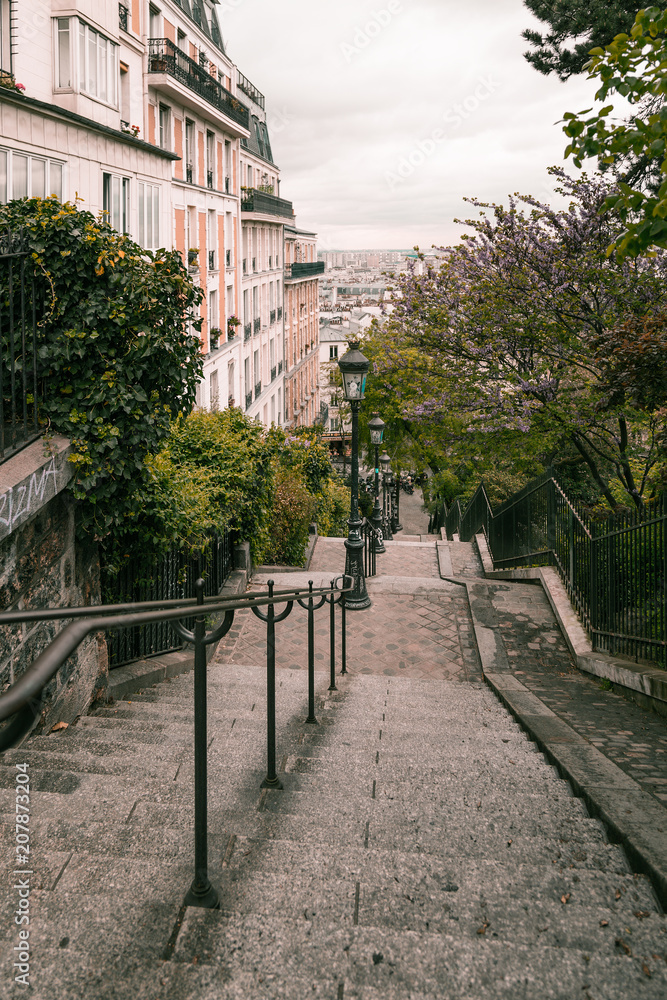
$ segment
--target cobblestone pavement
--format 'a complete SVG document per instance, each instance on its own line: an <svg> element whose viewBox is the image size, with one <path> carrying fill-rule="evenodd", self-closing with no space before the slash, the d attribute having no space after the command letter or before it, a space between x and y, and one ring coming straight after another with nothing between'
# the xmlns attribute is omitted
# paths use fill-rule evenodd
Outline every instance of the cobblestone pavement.
<svg viewBox="0 0 667 1000"><path fill-rule="evenodd" d="M438 579L439 575L435 541L420 543L406 543L401 541L401 532L394 541L386 543L386 552L377 555L377 575L389 576L429 578ZM339 538L328 538L320 537L317 541L310 567L311 572L324 572L338 567L333 575L344 572L345 564L345 553L344 540Z"/></svg>
<svg viewBox="0 0 667 1000"><path fill-rule="evenodd" d="M412 535L426 535L428 531L429 513L423 509L423 497L421 489L416 488L411 496L401 490L399 505L399 517L403 530L396 535L396 540L400 540L401 536Z"/></svg>
<svg viewBox="0 0 667 1000"><path fill-rule="evenodd" d="M489 586L510 665L518 678L554 712L660 801L667 804L667 723L662 717L638 707L612 691L603 689L598 681L582 673L576 668L542 588L535 585L509 583Z"/></svg>

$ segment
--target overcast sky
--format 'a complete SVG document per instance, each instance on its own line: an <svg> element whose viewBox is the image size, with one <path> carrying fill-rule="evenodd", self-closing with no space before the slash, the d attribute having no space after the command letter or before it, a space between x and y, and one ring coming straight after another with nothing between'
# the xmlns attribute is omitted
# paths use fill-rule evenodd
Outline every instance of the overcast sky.
<svg viewBox="0 0 667 1000"><path fill-rule="evenodd" d="M285 0L221 0L220 19L228 53L242 72L265 94L274 157L281 170L281 194L294 202L299 226L319 232L320 249L448 245L458 241L462 228L453 219L469 217L474 211L463 203L464 196L477 196L487 201L505 201L509 192L521 191L555 203L546 167L562 163L566 139L557 123L565 111L577 111L592 105L595 84L579 77L565 83L538 73L524 60L523 28L539 25L520 0Z"/></svg>

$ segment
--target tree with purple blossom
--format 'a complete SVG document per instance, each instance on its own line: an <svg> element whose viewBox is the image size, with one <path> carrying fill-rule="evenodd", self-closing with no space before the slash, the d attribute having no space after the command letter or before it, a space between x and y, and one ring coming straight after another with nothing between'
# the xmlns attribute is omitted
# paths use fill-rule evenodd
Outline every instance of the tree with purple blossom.
<svg viewBox="0 0 667 1000"><path fill-rule="evenodd" d="M365 344L374 363L376 393L395 409L411 432L452 459L477 459L480 465L508 461L532 474L540 464L584 463L604 500L612 507L629 500L641 508L658 458L659 413L641 408L633 397L609 391L609 366L605 364L605 340L618 324L655 313L665 306L667 255L619 261L605 253L623 225L615 215L598 211L610 194L609 182L599 176L571 179L561 169L553 168L558 190L570 200L567 208L556 210L530 196L512 195L507 207L468 199L480 215L465 222L470 230L459 246L446 249L443 262L418 274L415 267L397 279L393 313ZM376 397L369 404L378 408L386 404Z"/></svg>

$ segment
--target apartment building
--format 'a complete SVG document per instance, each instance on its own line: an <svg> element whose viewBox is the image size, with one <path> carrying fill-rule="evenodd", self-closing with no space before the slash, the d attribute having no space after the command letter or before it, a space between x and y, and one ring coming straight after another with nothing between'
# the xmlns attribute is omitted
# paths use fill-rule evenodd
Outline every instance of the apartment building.
<svg viewBox="0 0 667 1000"><path fill-rule="evenodd" d="M316 234L285 225L285 265L284 269L285 303L285 421L292 426L310 425L320 420L319 359L319 277L324 271L324 262L317 262Z"/></svg>
<svg viewBox="0 0 667 1000"><path fill-rule="evenodd" d="M240 406L265 423L282 422L285 406L284 266L286 225L294 227L293 205L279 197L280 175L273 159L266 121L265 98L226 55L216 0L0 0L0 200L54 194L62 200L74 200L94 213L106 212L112 225L148 249L177 248L204 294L201 310L204 375L198 399L204 407Z"/></svg>

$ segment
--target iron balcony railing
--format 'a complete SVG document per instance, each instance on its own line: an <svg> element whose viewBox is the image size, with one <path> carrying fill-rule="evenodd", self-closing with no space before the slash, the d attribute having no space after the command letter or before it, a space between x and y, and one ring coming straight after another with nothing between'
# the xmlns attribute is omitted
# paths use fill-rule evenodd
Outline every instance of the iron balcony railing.
<svg viewBox="0 0 667 1000"><path fill-rule="evenodd" d="M229 176L225 176L224 181L224 189L226 194L230 194L230 187L231 181Z"/></svg>
<svg viewBox="0 0 667 1000"><path fill-rule="evenodd" d="M278 364L278 374L281 374L283 370L283 362L281 359Z"/></svg>
<svg viewBox="0 0 667 1000"><path fill-rule="evenodd" d="M237 78L237 87L256 104L264 110L265 108L265 97L239 70Z"/></svg>
<svg viewBox="0 0 667 1000"><path fill-rule="evenodd" d="M256 400L261 395L262 389L262 385L261 381L255 384L254 392Z"/></svg>
<svg viewBox="0 0 667 1000"><path fill-rule="evenodd" d="M129 11L128 7L124 6L123 4L119 4L119 27L123 30L127 32L129 23Z"/></svg>
<svg viewBox="0 0 667 1000"><path fill-rule="evenodd" d="M482 483L464 510L456 503L446 516L448 538L458 531L462 541L469 541L477 532L484 532L495 569L550 565L555 567L597 651L653 661L667 669L667 492L647 503L642 510L612 514L604 523L595 523L579 513L554 477L547 472L493 511Z"/></svg>
<svg viewBox="0 0 667 1000"><path fill-rule="evenodd" d="M278 307L277 312L277 321L281 321L283 313L283 311L282 307Z"/></svg>
<svg viewBox="0 0 667 1000"><path fill-rule="evenodd" d="M277 376L277 370L275 366L271 368L271 381L275 380Z"/></svg>
<svg viewBox="0 0 667 1000"><path fill-rule="evenodd" d="M207 170L207 187L212 190L214 186L214 174L212 170Z"/></svg>
<svg viewBox="0 0 667 1000"><path fill-rule="evenodd" d="M231 629L237 611L250 611L266 624L266 775L261 788L283 788L277 773L276 678L276 624L286 619L297 605L307 611L307 631L308 723L316 725L314 662L315 612L328 604L330 641L330 691L336 691L336 606L341 608L341 674L346 674L346 593L352 589L352 578L340 576L328 587L297 589L275 590L274 582L270 580L266 591L234 598L206 597L204 580L200 577L195 584L195 600L165 600L113 605L4 613L0 615L0 625L11 626L48 622L55 623L71 619L17 681L0 696L0 722L7 722L0 732L0 752L13 747L27 735L41 715L44 691L68 659L88 636L97 632L151 626L161 622L168 623L181 639L194 645L193 753L194 763L194 877L182 905L216 909L220 907L220 896L209 880L208 782L207 647L218 643ZM222 620L207 631L207 622L211 616L222 616Z"/></svg>
<svg viewBox="0 0 667 1000"><path fill-rule="evenodd" d="M5 460L40 436L40 405L43 399L43 385L38 357L38 324L44 314L42 284L35 278L25 233L19 232L0 235L0 461Z"/></svg>
<svg viewBox="0 0 667 1000"><path fill-rule="evenodd" d="M246 189L242 194L241 210L245 212L252 212L275 216L292 220L294 216L293 203L274 195L252 189Z"/></svg>
<svg viewBox="0 0 667 1000"><path fill-rule="evenodd" d="M251 339L252 335L252 323L248 323L244 325L244 343Z"/></svg>
<svg viewBox="0 0 667 1000"><path fill-rule="evenodd" d="M294 263L285 265L285 278L294 280L299 279L316 277L324 273L325 267L325 262L296 262Z"/></svg>
<svg viewBox="0 0 667 1000"><path fill-rule="evenodd" d="M208 250L208 269L212 271L216 269L216 254L215 250Z"/></svg>
<svg viewBox="0 0 667 1000"><path fill-rule="evenodd" d="M253 394L251 390L250 392L246 393L245 400L246 410L249 409L252 404L253 400Z"/></svg>
<svg viewBox="0 0 667 1000"><path fill-rule="evenodd" d="M273 309L270 312L270 324L273 325L276 321L276 311L277 310Z"/></svg>
<svg viewBox="0 0 667 1000"><path fill-rule="evenodd" d="M242 266L242 272L244 275L247 274L247 259L243 259Z"/></svg>
<svg viewBox="0 0 667 1000"><path fill-rule="evenodd" d="M232 253L229 249L225 251L226 259L226 267L229 267L228 268L232 266Z"/></svg>
<svg viewBox="0 0 667 1000"><path fill-rule="evenodd" d="M166 73L203 98L209 103L245 129L249 129L249 109L225 88L201 66L175 45L169 38L149 39L149 54L148 69L150 73Z"/></svg>
<svg viewBox="0 0 667 1000"><path fill-rule="evenodd" d="M262 318L258 317L254 319L253 327L254 331L255 334L259 333L261 329L261 319Z"/></svg>

